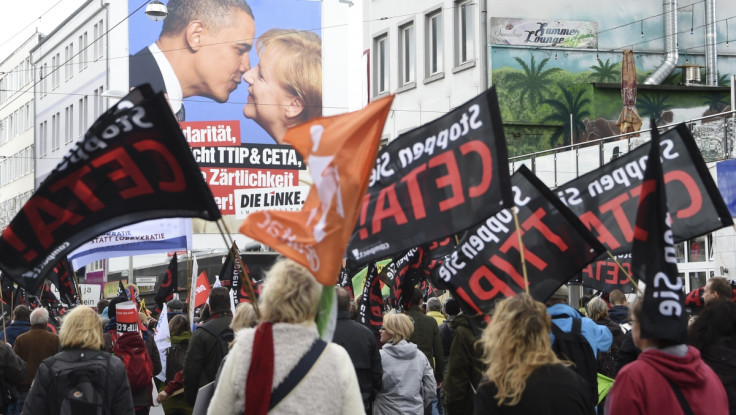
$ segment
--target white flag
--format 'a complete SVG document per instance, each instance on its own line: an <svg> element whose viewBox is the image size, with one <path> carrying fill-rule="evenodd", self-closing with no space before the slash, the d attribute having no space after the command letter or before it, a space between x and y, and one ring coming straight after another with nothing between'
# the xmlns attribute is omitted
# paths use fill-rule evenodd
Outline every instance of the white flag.
<svg viewBox="0 0 736 415"><path fill-rule="evenodd" d="M194 313L195 303L196 287L198 272L198 266L196 256L192 254L193 261L192 262L192 266L191 283L189 291L188 312L189 321L192 326L194 326ZM194 331L194 329L191 330Z"/></svg>
<svg viewBox="0 0 736 415"><path fill-rule="evenodd" d="M155 333L154 339L159 352L162 368L161 373L157 374L156 377L163 382L166 382L166 350L171 346L171 342L166 303L164 303L158 322Z"/></svg>

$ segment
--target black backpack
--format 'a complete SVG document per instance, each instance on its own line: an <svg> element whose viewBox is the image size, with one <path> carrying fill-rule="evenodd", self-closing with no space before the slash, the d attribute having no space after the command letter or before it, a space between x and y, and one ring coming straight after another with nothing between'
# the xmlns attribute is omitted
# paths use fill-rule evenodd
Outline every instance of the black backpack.
<svg viewBox="0 0 736 415"><path fill-rule="evenodd" d="M105 413L106 397L108 360L112 357L108 353L99 352L89 360L72 362L56 359L50 364L50 371L53 377L51 384L50 398L53 403L52 407L58 408L59 415L87 414L92 415L101 415Z"/></svg>
<svg viewBox="0 0 736 415"><path fill-rule="evenodd" d="M204 325L199 328L203 329L211 335L218 338L220 344L219 353L216 357L216 361L221 362L224 357L228 354L229 350L229 345L234 339L234 333L232 329L228 326L216 333Z"/></svg>
<svg viewBox="0 0 736 415"><path fill-rule="evenodd" d="M589 386L592 402L597 403L598 399L597 374L597 361L595 355L591 346L581 332L582 319L578 318L572 318L572 327L569 333L563 331L553 322L551 326L555 339L552 348L559 359L571 361L575 365L571 368L582 377ZM566 315L551 316L553 320L557 318L570 318Z"/></svg>
<svg viewBox="0 0 736 415"><path fill-rule="evenodd" d="M166 381L168 382L174 379L177 372L183 370L185 360L185 356L188 348L189 340L186 340L181 342L174 344L167 350L166 363Z"/></svg>

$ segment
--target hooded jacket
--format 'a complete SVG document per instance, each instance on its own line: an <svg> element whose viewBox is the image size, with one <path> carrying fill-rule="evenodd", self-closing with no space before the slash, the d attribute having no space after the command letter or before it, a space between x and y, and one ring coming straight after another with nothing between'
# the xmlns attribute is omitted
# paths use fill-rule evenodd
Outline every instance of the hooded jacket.
<svg viewBox="0 0 736 415"><path fill-rule="evenodd" d="M628 306L622 305L614 305L609 311L609 316L611 320L618 324L622 324L629 321L629 310Z"/></svg>
<svg viewBox="0 0 736 415"><path fill-rule="evenodd" d="M678 386L695 415L704 414L728 414L728 402L723 385L711 368L702 361L699 350L688 345L687 353L683 357L652 348L644 350L639 356L637 360L622 368L617 377L608 399L609 405L608 413L612 415L623 414L629 415L658 413L674 415L685 414L668 380Z"/></svg>
<svg viewBox="0 0 736 415"><path fill-rule="evenodd" d="M547 312L552 318L552 323L557 325L558 328L564 332L569 333L572 329L572 319L577 318L581 319L581 333L586 339L593 350L594 354L597 358L599 352L604 352L609 350L613 340L613 336L610 330L605 326L597 325L592 319L585 317L581 317L578 311L566 304L560 303L547 307ZM555 335L551 334L553 344ZM553 318L557 316L564 316L559 318Z"/></svg>
<svg viewBox="0 0 736 415"><path fill-rule="evenodd" d="M396 344L386 343L380 351L383 369L382 388L381 392L377 394L373 408L373 414L423 414L426 406L430 405L436 394L436 384L432 368L424 354L420 352L416 344L402 340Z"/></svg>

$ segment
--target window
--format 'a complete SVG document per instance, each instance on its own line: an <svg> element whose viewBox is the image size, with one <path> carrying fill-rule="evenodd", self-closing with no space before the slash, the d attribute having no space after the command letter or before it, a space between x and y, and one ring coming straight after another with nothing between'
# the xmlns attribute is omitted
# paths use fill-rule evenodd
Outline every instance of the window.
<svg viewBox="0 0 736 415"><path fill-rule="evenodd" d="M95 60L102 58L104 49L103 47L104 37L104 31L103 20L101 20L94 25L94 40L93 38L94 45L93 52Z"/></svg>
<svg viewBox="0 0 736 415"><path fill-rule="evenodd" d="M48 137L47 128L47 120L39 124L39 131L38 135L39 139L39 150L38 148L39 157L45 157L47 153L47 141Z"/></svg>
<svg viewBox="0 0 736 415"><path fill-rule="evenodd" d="M52 57L52 71L51 75L52 79L52 89L58 88L60 81L60 68L61 64L60 57L60 53L58 53Z"/></svg>
<svg viewBox="0 0 736 415"><path fill-rule="evenodd" d="M51 129L52 129L51 133L52 139L51 143L52 145L52 152L60 148L60 113L56 113L55 115L52 115L52 125Z"/></svg>
<svg viewBox="0 0 736 415"><path fill-rule="evenodd" d="M468 0L457 2L455 10L456 16L456 29L455 33L456 39L455 52L455 62L456 66L473 60L475 56L474 51L474 16L473 7L475 3Z"/></svg>
<svg viewBox="0 0 736 415"><path fill-rule="evenodd" d="M88 101L88 97L84 95L84 98L80 98L78 103L79 105L79 136L83 136L87 128Z"/></svg>
<svg viewBox="0 0 736 415"><path fill-rule="evenodd" d="M388 71L388 37L386 33L375 38L374 39L374 70L375 74L374 79L374 89L375 95L381 94L387 92L389 88Z"/></svg>
<svg viewBox="0 0 736 415"><path fill-rule="evenodd" d="M414 82L415 80L415 27L413 21L399 27L399 72L400 86L405 86Z"/></svg>
<svg viewBox="0 0 736 415"><path fill-rule="evenodd" d="M73 139L74 135L74 111L73 104L72 104L65 108L65 144L71 143Z"/></svg>
<svg viewBox="0 0 736 415"><path fill-rule="evenodd" d="M88 39L87 32L85 32L79 36L78 40L79 54L79 72L83 71L87 66L87 41Z"/></svg>
<svg viewBox="0 0 736 415"><path fill-rule="evenodd" d="M437 74L443 71L443 50L442 15L441 11L437 11L427 16L426 33L426 67L427 77Z"/></svg>

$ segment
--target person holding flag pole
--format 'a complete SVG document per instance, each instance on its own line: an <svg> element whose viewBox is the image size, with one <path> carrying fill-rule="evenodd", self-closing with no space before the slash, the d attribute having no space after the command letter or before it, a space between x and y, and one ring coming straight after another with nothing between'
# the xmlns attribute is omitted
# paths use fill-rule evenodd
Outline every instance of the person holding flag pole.
<svg viewBox="0 0 736 415"><path fill-rule="evenodd" d="M659 134L656 125L652 119L652 142L638 206L632 253L632 269L634 276L646 282L645 295L633 306L632 330L634 342L642 351L637 360L622 368L618 374L608 399L609 415L625 414L677 413L692 414L728 414L727 396L722 383L710 367L704 363L697 349L687 345L687 324L681 280L677 268L671 217L668 209L660 157Z"/></svg>

